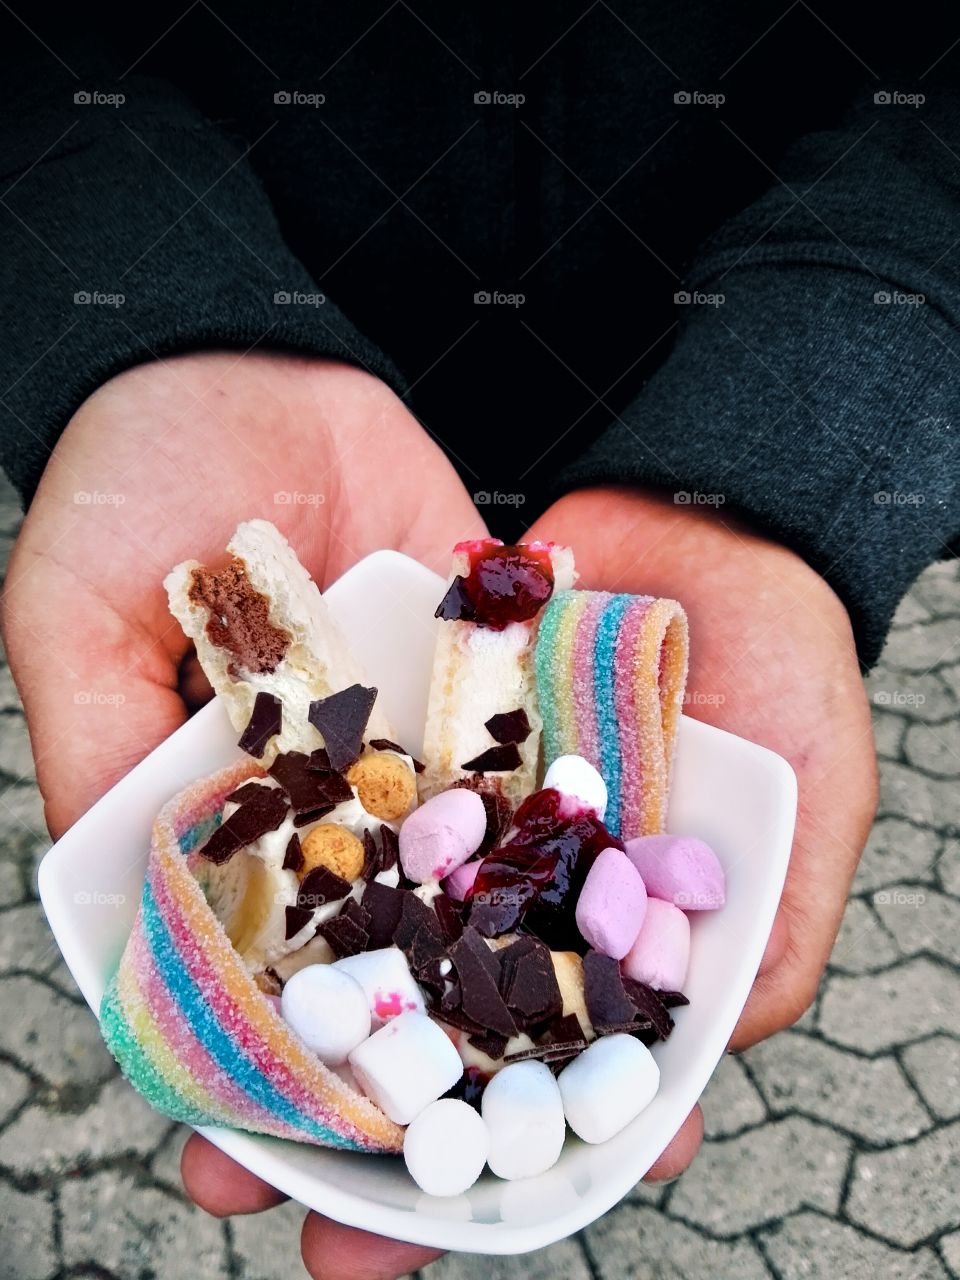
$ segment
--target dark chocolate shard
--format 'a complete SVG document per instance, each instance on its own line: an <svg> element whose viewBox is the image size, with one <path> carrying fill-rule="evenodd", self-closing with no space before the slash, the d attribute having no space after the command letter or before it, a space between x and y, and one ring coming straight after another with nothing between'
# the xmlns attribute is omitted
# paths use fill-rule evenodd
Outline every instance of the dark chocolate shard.
<svg viewBox="0 0 960 1280"><path fill-rule="evenodd" d="M369 941L369 934L352 919L342 913L319 925L316 933L325 939L338 959L347 956L359 954L367 948Z"/></svg>
<svg viewBox="0 0 960 1280"><path fill-rule="evenodd" d="M527 1029L532 1025L558 1015L562 1008L562 1000L549 950L544 944L530 937L519 938L500 953L501 973L500 989L505 1002L521 1028Z"/></svg>
<svg viewBox="0 0 960 1280"><path fill-rule="evenodd" d="M624 977L623 986L630 1001L641 1018L649 1021L660 1039L667 1039L675 1024L664 1004L653 989L640 982Z"/></svg>
<svg viewBox="0 0 960 1280"><path fill-rule="evenodd" d="M297 934L312 920L313 912L309 909L288 905L285 909L285 939L289 940Z"/></svg>
<svg viewBox="0 0 960 1280"><path fill-rule="evenodd" d="M372 880L379 871L379 850L371 832L365 828L363 832L364 862L361 872L361 878L365 881Z"/></svg>
<svg viewBox="0 0 960 1280"><path fill-rule="evenodd" d="M496 788L496 783L486 783L482 776L476 775L458 780L452 786L473 790L479 794L484 805L486 817L486 828L483 840L476 853L477 857L481 859L495 847L499 845L509 829L513 813L513 808L509 801Z"/></svg>
<svg viewBox="0 0 960 1280"><path fill-rule="evenodd" d="M463 771L480 773L513 771L521 765L521 757L518 748L514 742L490 748L460 766Z"/></svg>
<svg viewBox="0 0 960 1280"><path fill-rule="evenodd" d="M415 758L405 748L394 742L385 738L378 738L369 740L369 746L375 750L384 751L393 751L403 755L409 756L412 761L415 772L419 774L424 772L425 768L424 763Z"/></svg>
<svg viewBox="0 0 960 1280"><path fill-rule="evenodd" d="M336 806L329 804L317 808L308 810L295 815L293 819L293 823L294 827L299 828L310 825L315 822L331 813Z"/></svg>
<svg viewBox="0 0 960 1280"><path fill-rule="evenodd" d="M516 1051L505 1056L504 1061L510 1063L532 1059L542 1061L549 1065L557 1063L564 1064L578 1055L586 1045L583 1039L566 1043L556 1043L535 1045L529 1048Z"/></svg>
<svg viewBox="0 0 960 1280"><path fill-rule="evenodd" d="M498 989L499 965L496 957L476 930L467 927L459 940L450 947L449 954L456 970L461 990L461 1009L464 1014L487 1030L497 1032L509 1038L517 1033L516 1024Z"/></svg>
<svg viewBox="0 0 960 1280"><path fill-rule="evenodd" d="M308 720L322 736L331 768L338 771L344 769L358 757L362 748L364 734L377 694L377 689L355 684L325 698L311 703L308 712Z"/></svg>
<svg viewBox="0 0 960 1280"><path fill-rule="evenodd" d="M452 581L436 610L434 616L439 619L447 621L455 620L476 621L477 617L476 610L465 589L465 580L462 575L456 575Z"/></svg>
<svg viewBox="0 0 960 1280"><path fill-rule="evenodd" d="M379 871L387 871L396 865L399 859L399 841L396 831L383 823L380 827L381 851Z"/></svg>
<svg viewBox="0 0 960 1280"><path fill-rule="evenodd" d="M252 843L268 832L278 829L288 813L287 797L277 788L259 785L229 818L222 822L199 851L202 856L217 865L221 865L240 849Z"/></svg>
<svg viewBox="0 0 960 1280"><path fill-rule="evenodd" d="M586 1037L577 1014L572 1013L567 1015L561 1015L554 1018L542 1034L543 1041L550 1043L570 1043L579 1040L586 1044Z"/></svg>
<svg viewBox="0 0 960 1280"><path fill-rule="evenodd" d="M442 939L429 927L424 925L419 928L406 952L412 972L419 977L420 973L436 962L446 958L446 947Z"/></svg>
<svg viewBox="0 0 960 1280"><path fill-rule="evenodd" d="M371 918L369 928L371 949L380 949L390 946L400 921L403 904L403 891L399 889L372 880L365 887L361 901Z"/></svg>
<svg viewBox="0 0 960 1280"><path fill-rule="evenodd" d="M417 981L423 986L427 988L432 998L428 1003L438 1003L446 988L447 980L442 968L445 957L439 956L428 961L419 967L416 974Z"/></svg>
<svg viewBox="0 0 960 1280"><path fill-rule="evenodd" d="M336 918L341 919L349 919L368 934L371 921L371 916L368 910L354 898L350 897L341 909Z"/></svg>
<svg viewBox="0 0 960 1280"><path fill-rule="evenodd" d="M265 691L259 691L256 696L250 719L238 743L239 747L252 756L258 758L262 757L271 738L280 733L282 728L282 703L278 697Z"/></svg>
<svg viewBox="0 0 960 1280"><path fill-rule="evenodd" d="M330 808L343 801L353 798L353 790L341 774L331 770L321 770L311 766L311 758L302 752L288 752L277 756L268 771L288 795L294 812L298 814L324 807Z"/></svg>
<svg viewBox="0 0 960 1280"><path fill-rule="evenodd" d="M519 708L514 711L496 714L485 722L485 726L496 742L500 744L518 744L524 742L531 732L531 726L525 708Z"/></svg>
<svg viewBox="0 0 960 1280"><path fill-rule="evenodd" d="M310 770L314 771L327 772L331 771L331 767L329 757L325 748L321 747L315 749L310 753L306 767Z"/></svg>
<svg viewBox="0 0 960 1280"><path fill-rule="evenodd" d="M508 1041L506 1037L495 1032L487 1031L481 1034L469 1036L469 1043L474 1047L494 1060L502 1058Z"/></svg>
<svg viewBox="0 0 960 1280"><path fill-rule="evenodd" d="M402 904L399 922L392 941L404 952L408 952L411 948L419 930L425 928L434 934L438 941L442 943L442 936L440 924L434 911L428 906L411 890L402 890Z"/></svg>
<svg viewBox="0 0 960 1280"><path fill-rule="evenodd" d="M264 786L264 783L254 780L250 780L241 785L239 788L227 796L224 803L229 803L242 804L255 797L257 792Z"/></svg>
<svg viewBox="0 0 960 1280"><path fill-rule="evenodd" d="M341 900L349 894L352 888L351 883L324 866L316 866L301 881L297 899L297 907L313 910L328 903Z"/></svg>
<svg viewBox="0 0 960 1280"><path fill-rule="evenodd" d="M433 908L439 922L444 941L449 944L458 940L463 931L463 923L460 904L456 902L445 893L440 893L433 899Z"/></svg>
<svg viewBox="0 0 960 1280"><path fill-rule="evenodd" d="M656 993L662 1005L667 1009L688 1006L690 1002L686 996L680 992L666 991L657 991Z"/></svg>
<svg viewBox="0 0 960 1280"><path fill-rule="evenodd" d="M590 1020L599 1034L605 1026L619 1026L635 1021L637 1009L625 989L617 960L590 949L583 959L583 966L585 999Z"/></svg>
<svg viewBox="0 0 960 1280"><path fill-rule="evenodd" d="M298 833L294 832L289 841L286 849L282 866L284 870L291 870L298 873L303 867L305 861Z"/></svg>

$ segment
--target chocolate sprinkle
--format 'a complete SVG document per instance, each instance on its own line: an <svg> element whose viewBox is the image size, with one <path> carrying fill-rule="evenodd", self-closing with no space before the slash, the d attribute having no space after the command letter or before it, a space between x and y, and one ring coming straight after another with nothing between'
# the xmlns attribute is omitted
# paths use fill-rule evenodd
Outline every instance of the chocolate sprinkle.
<svg viewBox="0 0 960 1280"><path fill-rule="evenodd" d="M465 578L461 575L456 575L436 610L434 616L438 619L449 621L453 620L476 621L476 610L465 589Z"/></svg>
<svg viewBox="0 0 960 1280"><path fill-rule="evenodd" d="M372 880L378 874L380 854L375 840L370 831L365 828L363 832L364 861L361 873L361 878L366 881Z"/></svg>
<svg viewBox="0 0 960 1280"><path fill-rule="evenodd" d="M400 921L403 904L403 890L371 880L366 886L361 901L370 916L369 932L371 949L379 949L390 946Z"/></svg>
<svg viewBox="0 0 960 1280"><path fill-rule="evenodd" d="M287 800L283 792L276 788L265 786L257 786L256 791L249 794L240 807L216 829L199 852L204 857L216 865L222 865L240 849L252 843L268 832L279 828L287 815Z"/></svg>
<svg viewBox="0 0 960 1280"><path fill-rule="evenodd" d="M513 771L519 767L521 763L520 754L515 742L490 748L460 766L463 771L480 773Z"/></svg>
<svg viewBox="0 0 960 1280"><path fill-rule="evenodd" d="M324 866L317 866L307 873L301 882L297 898L297 907L313 910L327 903L339 901L347 896L351 890L351 883Z"/></svg>
<svg viewBox="0 0 960 1280"><path fill-rule="evenodd" d="M531 732L531 726L525 709L521 707L511 712L496 714L485 722L485 726L496 742L500 744L521 743L525 741Z"/></svg>
<svg viewBox="0 0 960 1280"><path fill-rule="evenodd" d="M370 739L369 746L375 750L384 751L393 751L403 755L409 756L412 761L414 770L418 775L425 771L425 764L413 757L411 753L397 743L385 738Z"/></svg>
<svg viewBox="0 0 960 1280"><path fill-rule="evenodd" d="M585 997L588 1013L595 1029L599 1032L606 1026L617 1027L635 1020L637 1009L626 992L617 960L591 949L583 958L583 966Z"/></svg>
<svg viewBox="0 0 960 1280"><path fill-rule="evenodd" d="M386 871L392 869L397 863L399 859L399 841L397 833L383 823L380 827L381 849L380 871Z"/></svg>
<svg viewBox="0 0 960 1280"><path fill-rule="evenodd" d="M262 758L270 738L281 733L282 723L282 703L278 697L265 691L259 691L256 696L253 709L248 723L238 743L239 747L253 757Z"/></svg>
<svg viewBox="0 0 960 1280"><path fill-rule="evenodd" d="M285 939L289 940L297 934L312 920L313 912L308 909L288 905L285 909Z"/></svg>
<svg viewBox="0 0 960 1280"><path fill-rule="evenodd" d="M286 849L282 866L283 869L298 872L303 868L305 861L298 833L294 832L289 841Z"/></svg>
<svg viewBox="0 0 960 1280"><path fill-rule="evenodd" d="M459 940L450 947L449 955L456 969L461 991L461 1009L464 1014L485 1029L510 1037L517 1033L516 1023L498 991L499 964L496 957L476 930L467 927Z"/></svg>
<svg viewBox="0 0 960 1280"><path fill-rule="evenodd" d="M332 770L341 770L350 764L359 756L363 743L363 737L377 694L377 689L355 684L326 698L311 702L308 712L308 720L322 736Z"/></svg>
<svg viewBox="0 0 960 1280"><path fill-rule="evenodd" d="M330 814L336 806L328 804L318 808L305 811L294 816L293 821L294 827L299 828L309 825Z"/></svg>
<svg viewBox="0 0 960 1280"><path fill-rule="evenodd" d="M629 999L640 1016L651 1024L659 1039L666 1039L673 1028L674 1023L667 1009L658 996L656 992L644 984L624 977L623 986Z"/></svg>

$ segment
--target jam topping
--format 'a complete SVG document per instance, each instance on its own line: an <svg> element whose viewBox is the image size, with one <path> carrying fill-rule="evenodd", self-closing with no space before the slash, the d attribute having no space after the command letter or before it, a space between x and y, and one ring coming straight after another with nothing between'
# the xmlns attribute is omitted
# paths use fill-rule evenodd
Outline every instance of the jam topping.
<svg viewBox="0 0 960 1280"><path fill-rule="evenodd" d="M510 840L486 855L468 896L469 923L487 938L519 929L535 935L553 949L583 952L588 948L575 923L575 907L586 877L597 855L609 847L624 849L621 841L609 833L593 812L572 810L568 799L552 788L532 794L519 807L514 818L515 829Z"/></svg>
<svg viewBox="0 0 960 1280"><path fill-rule="evenodd" d="M550 598L554 588L552 564L548 545L538 544L507 546L484 542L463 545L470 562L469 573L455 577L434 616L446 620L468 621L496 630L503 630L509 623L528 621L536 616Z"/></svg>

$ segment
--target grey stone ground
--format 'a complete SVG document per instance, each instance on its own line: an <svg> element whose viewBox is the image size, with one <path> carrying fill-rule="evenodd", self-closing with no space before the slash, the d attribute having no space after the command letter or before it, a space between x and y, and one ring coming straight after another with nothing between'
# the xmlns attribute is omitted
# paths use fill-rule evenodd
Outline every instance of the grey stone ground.
<svg viewBox="0 0 960 1280"><path fill-rule="evenodd" d="M721 1066L704 1099L708 1139L699 1160L681 1180L664 1189L638 1188L623 1204L577 1238L516 1260L451 1256L429 1269L428 1280L512 1279L618 1280L625 1277L923 1280L960 1275L960 719L960 575L955 562L928 569L902 606L880 666L869 680L883 777L882 806L817 1003L796 1028ZM288 1280L302 1274L298 1246L301 1212L292 1204L255 1218L218 1223L188 1205L179 1188L178 1159L185 1132L152 1113L118 1078L90 1016L50 940L36 899L35 866L47 846L22 714L7 669L0 663L0 1276L26 1280L74 1276L139 1280L175 1276ZM3 564L17 525L17 508L5 487L0 490L0 550Z"/></svg>

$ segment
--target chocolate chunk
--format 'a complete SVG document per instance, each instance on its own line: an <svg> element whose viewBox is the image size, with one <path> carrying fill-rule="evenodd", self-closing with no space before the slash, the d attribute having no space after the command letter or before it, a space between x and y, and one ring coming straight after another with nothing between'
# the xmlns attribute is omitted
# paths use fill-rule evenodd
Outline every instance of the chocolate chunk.
<svg viewBox="0 0 960 1280"><path fill-rule="evenodd" d="M331 804L328 804L315 809L311 809L295 815L293 819L293 823L294 827L299 828L312 824L332 812L335 806Z"/></svg>
<svg viewBox="0 0 960 1280"><path fill-rule="evenodd" d="M282 726L282 704L280 699L274 695L261 690L256 696L250 719L238 743L239 747L252 756L258 758L262 757L268 743L273 736L280 734Z"/></svg>
<svg viewBox="0 0 960 1280"><path fill-rule="evenodd" d="M517 1033L516 1023L498 991L499 965L495 956L476 929L467 928L459 940L450 947L449 955L456 969L461 991L461 1008L463 1013L487 1030L497 1032L509 1038Z"/></svg>
<svg viewBox="0 0 960 1280"><path fill-rule="evenodd" d="M341 919L349 919L363 930L368 933L371 920L370 912L359 902L351 896L341 909L336 918Z"/></svg>
<svg viewBox="0 0 960 1280"><path fill-rule="evenodd" d="M366 885L361 901L371 918L369 928L371 949L379 949L390 946L400 921L403 904L403 890L386 885L373 880Z"/></svg>
<svg viewBox="0 0 960 1280"><path fill-rule="evenodd" d="M411 970L419 977L420 973L436 962L446 958L446 948L442 939L429 927L422 925L415 934L412 942L406 952Z"/></svg>
<svg viewBox="0 0 960 1280"><path fill-rule="evenodd" d="M300 752L288 752L277 756L268 771L289 797L291 806L297 814L326 807L327 811L337 804L353 798L352 788L342 775L332 770L320 770L310 765L311 758Z"/></svg>
<svg viewBox="0 0 960 1280"><path fill-rule="evenodd" d="M522 1029L528 1029L531 1025L559 1014L562 1008L562 1000L549 950L545 945L533 938L520 938L500 953L501 974L500 989L505 1002Z"/></svg>
<svg viewBox="0 0 960 1280"><path fill-rule="evenodd" d="M287 815L288 806L286 797L280 789L259 785L229 818L222 822L199 851L202 856L217 865L221 865L240 849L252 843L268 832L278 829Z"/></svg>
<svg viewBox="0 0 960 1280"><path fill-rule="evenodd" d="M257 792L264 787L264 783L252 780L243 784L236 790L227 796L224 803L230 803L243 804L248 800L254 798Z"/></svg>
<svg viewBox="0 0 960 1280"><path fill-rule="evenodd" d="M688 998L680 992L662 991L657 991L656 993L659 1000L665 1009L688 1006L689 1002Z"/></svg>
<svg viewBox="0 0 960 1280"><path fill-rule="evenodd" d="M322 747L314 749L309 756L306 768L310 770L325 772L331 771L331 767L329 757L327 751Z"/></svg>
<svg viewBox="0 0 960 1280"><path fill-rule="evenodd" d="M542 1061L548 1065L559 1064L564 1064L579 1054L585 1046L586 1041L581 1040L568 1043L542 1044L513 1052L504 1058L505 1063L510 1063L532 1059Z"/></svg>
<svg viewBox="0 0 960 1280"><path fill-rule="evenodd" d="M667 1039L675 1024L664 1004L653 989L640 982L625 977L623 984L626 994L640 1017L650 1022L659 1039Z"/></svg>
<svg viewBox="0 0 960 1280"><path fill-rule="evenodd" d="M542 1034L543 1039L550 1043L571 1043L579 1040L586 1044L586 1037L579 1019L575 1013L554 1017L548 1026Z"/></svg>
<svg viewBox="0 0 960 1280"><path fill-rule="evenodd" d="M445 956L437 956L419 967L416 974L417 981L423 986L427 988L433 999L427 1003L438 1003L446 989L447 981L446 977L441 970Z"/></svg>
<svg viewBox="0 0 960 1280"><path fill-rule="evenodd" d="M378 847L370 831L365 828L363 832L364 862L361 872L361 878L365 881L372 880L379 872L379 862L380 856Z"/></svg>
<svg viewBox="0 0 960 1280"><path fill-rule="evenodd" d="M428 906L411 890L402 890L402 903L400 919L392 941L404 952L410 951L419 929L425 928L434 934L438 941L442 943L442 935L439 921L434 911Z"/></svg>
<svg viewBox="0 0 960 1280"><path fill-rule="evenodd" d="M380 871L387 871L397 864L399 857L399 842L397 833L383 823L380 827L381 850Z"/></svg>
<svg viewBox="0 0 960 1280"><path fill-rule="evenodd" d="M583 966L585 997L588 1013L595 1029L599 1032L606 1026L618 1026L634 1021L637 1011L625 989L618 961L591 949L583 958Z"/></svg>
<svg viewBox="0 0 960 1280"><path fill-rule="evenodd" d="M444 940L447 944L454 942L463 934L463 924L460 905L446 894L441 892L433 901L433 908L441 927L441 932Z"/></svg>
<svg viewBox="0 0 960 1280"><path fill-rule="evenodd" d="M532 731L526 711L522 707L513 711L496 714L485 722L485 726L496 742L500 744L523 743Z"/></svg>
<svg viewBox="0 0 960 1280"><path fill-rule="evenodd" d="M442 620L453 620L476 621L477 617L475 607L466 592L465 587L465 578L461 575L456 575L453 580L435 612L435 617Z"/></svg>
<svg viewBox="0 0 960 1280"><path fill-rule="evenodd" d="M484 805L486 820L486 830L482 841L477 851L477 857L482 858L495 847L499 845L509 828L513 814L513 807L497 788L497 782L486 782L482 776L476 774L470 777L457 780L452 786L472 790L479 795Z"/></svg>
<svg viewBox="0 0 960 1280"><path fill-rule="evenodd" d="M517 746L513 742L505 745L490 748L460 766L465 772L475 772L480 773L513 771L521 765L521 757Z"/></svg>
<svg viewBox="0 0 960 1280"><path fill-rule="evenodd" d="M383 738L370 739L369 746L375 750L384 751L393 751L409 757L412 761L414 770L417 774L423 773L425 769L424 763L418 760L404 748L391 740Z"/></svg>
<svg viewBox="0 0 960 1280"><path fill-rule="evenodd" d="M342 913L319 925L317 933L327 941L337 958L358 954L367 948L370 936L352 919Z"/></svg>
<svg viewBox="0 0 960 1280"><path fill-rule="evenodd" d="M493 1059L499 1059L503 1056L505 1048L508 1042L507 1037L495 1032L487 1031L480 1034L469 1036L469 1042L472 1046Z"/></svg>
<svg viewBox="0 0 960 1280"><path fill-rule="evenodd" d="M299 836L295 831L289 841L286 849L282 866L283 869L298 872L303 868L305 859L303 853Z"/></svg>
<svg viewBox="0 0 960 1280"><path fill-rule="evenodd" d="M342 770L358 757L362 748L363 737L377 694L377 689L354 684L343 690L311 703L308 712L309 721L323 737L331 769Z"/></svg>
<svg viewBox="0 0 960 1280"><path fill-rule="evenodd" d="M301 882L297 898L297 907L313 910L327 903L339 901L347 896L351 890L351 883L325 866L317 866L307 873Z"/></svg>
<svg viewBox="0 0 960 1280"><path fill-rule="evenodd" d="M202 565L192 571L188 597L191 603L204 605L209 615L205 630L211 642L231 654L232 660L228 667L228 673L236 679L242 671L261 674L274 672L285 656L291 637L286 631L270 622L270 599L255 590L250 582L242 559L234 557L229 565L214 571Z"/></svg>
<svg viewBox="0 0 960 1280"><path fill-rule="evenodd" d="M532 881L519 879L516 883L478 892L475 885L467 901L469 924L486 937L497 937L517 927L531 903L536 900L538 888Z"/></svg>
<svg viewBox="0 0 960 1280"><path fill-rule="evenodd" d="M312 920L313 912L309 909L288 905L285 909L285 939L289 940L297 934Z"/></svg>

